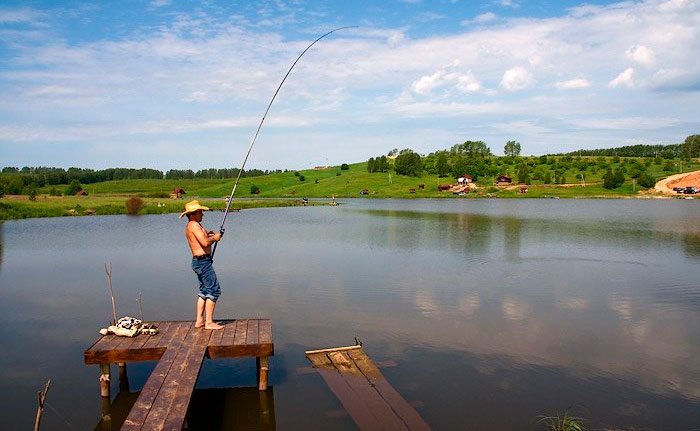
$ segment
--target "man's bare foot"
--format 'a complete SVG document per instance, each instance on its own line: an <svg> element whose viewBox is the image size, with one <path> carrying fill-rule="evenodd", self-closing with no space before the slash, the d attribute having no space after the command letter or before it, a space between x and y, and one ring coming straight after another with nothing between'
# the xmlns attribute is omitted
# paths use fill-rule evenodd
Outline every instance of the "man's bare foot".
<svg viewBox="0 0 700 431"><path fill-rule="evenodd" d="M200 328L204 326L205 324L202 322L196 322L194 325L195 328Z"/></svg>
<svg viewBox="0 0 700 431"><path fill-rule="evenodd" d="M205 329L210 330L216 330L223 329L223 326L218 324L214 322L210 322L212 323L206 323L204 326Z"/></svg>

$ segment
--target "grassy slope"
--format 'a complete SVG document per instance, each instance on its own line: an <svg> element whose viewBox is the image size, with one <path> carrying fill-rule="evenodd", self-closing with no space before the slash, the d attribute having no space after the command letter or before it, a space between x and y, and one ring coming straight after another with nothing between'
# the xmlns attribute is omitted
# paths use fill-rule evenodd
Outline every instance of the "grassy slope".
<svg viewBox="0 0 700 431"><path fill-rule="evenodd" d="M359 197L359 191L366 188L370 191L370 197L386 198L451 197L450 193L436 191L438 180L435 176L409 177L393 174L389 185L389 173L368 173L364 162L350 165L350 169L342 171L337 167L326 170L304 170L299 173L305 177L304 183L292 172L242 179L236 193L237 197L256 197L250 194L251 185L259 186L261 193L257 197L306 197L329 198L334 195L338 197ZM177 187L183 187L187 193L186 198L219 198L229 195L234 179L219 180L193 179L191 180L130 180L114 181L84 185L85 189L90 195L101 194L126 195L138 194L145 195L158 192L168 192ZM487 189L492 178L482 178L477 184L481 186L487 183L482 190L484 194L490 191L494 195L500 197L513 197L517 196L534 197L550 196L571 197L616 197L633 195L631 179L622 187L612 190L602 188L602 177L604 170L600 169L595 172L590 169L585 172L587 187L562 187L554 185L545 185L540 181L532 181L527 195L520 195L515 192L501 189ZM652 164L648 169L649 174L660 178L673 173L664 172L659 165ZM568 183L578 183L578 169L571 169L565 173ZM684 171L700 169L700 163L684 166ZM514 166L504 166L502 170L515 177ZM440 183L454 183L454 178L440 178ZM418 189L419 183L425 184L425 190ZM409 193L409 188L416 188L416 194ZM39 193L46 193L49 189L43 188Z"/></svg>
<svg viewBox="0 0 700 431"><path fill-rule="evenodd" d="M82 214L88 209L93 209L98 214L125 214L125 198L134 195L147 196L154 193L168 193L176 187L183 187L187 193L184 200L176 200L168 198L144 198L145 206L140 213L172 213L180 211L185 201L195 198L210 199L203 204L219 209L224 207L225 203L221 198L229 195L234 179L219 180L194 179L190 180L125 180L84 185L89 197L47 197L48 187L40 189L37 201L21 200L7 197L0 200L0 220L20 218L61 216L74 213ZM438 179L434 176L410 177L393 174L389 184L390 175L386 173L368 173L364 162L350 165L350 169L344 171L337 167L325 170L304 170L299 173L305 177L304 183L292 172L242 179L236 194L236 198L302 198L359 197L359 190L369 189L369 197L382 198L453 198L452 192L437 192ZM639 194L639 187L633 192L630 179L619 189L609 190L602 188L602 177L604 170L600 169L595 172L590 169L585 172L587 185L568 187L542 184L542 181L533 181L527 194L523 195L514 190L491 187L492 178L481 178L479 191L465 196L471 198L489 195L502 198L525 197L529 198L552 197L574 198L578 197L595 198L631 197ZM239 208L295 205L293 201L266 201L244 200L235 202L234 206ZM673 174L662 170L661 166L652 164L648 169L649 173L658 178ZM575 182L579 172L574 168L565 173L569 182ZM515 177L514 166L503 166L501 170ZM258 186L262 192L258 195L250 195L251 184ZM700 163L683 166L684 171L700 169ZM454 183L454 178L439 178L442 184ZM56 186L62 192L68 186ZM425 190L418 187L419 183L425 184ZM409 188L416 188L416 193L410 193Z"/></svg>

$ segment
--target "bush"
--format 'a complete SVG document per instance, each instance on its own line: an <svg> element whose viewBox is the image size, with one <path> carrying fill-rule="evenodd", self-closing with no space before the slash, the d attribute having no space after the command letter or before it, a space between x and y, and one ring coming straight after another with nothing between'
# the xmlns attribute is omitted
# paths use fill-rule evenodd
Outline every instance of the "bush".
<svg viewBox="0 0 700 431"><path fill-rule="evenodd" d="M144 200L137 196L133 196L127 200L125 204L126 208L126 213L130 215L137 215L139 211L144 207Z"/></svg>
<svg viewBox="0 0 700 431"><path fill-rule="evenodd" d="M349 168L348 164L344 163L342 163L340 169L343 170L349 170Z"/></svg>
<svg viewBox="0 0 700 431"><path fill-rule="evenodd" d="M654 187L656 182L654 177L649 174L645 172L640 175L638 179L639 183L640 186L644 188L650 188Z"/></svg>
<svg viewBox="0 0 700 431"><path fill-rule="evenodd" d="M251 185L250 190L250 194L259 194L260 192L260 188L256 185Z"/></svg>
<svg viewBox="0 0 700 431"><path fill-rule="evenodd" d="M49 192L49 195L54 196L61 196L62 194L61 192L54 187L52 187Z"/></svg>
<svg viewBox="0 0 700 431"><path fill-rule="evenodd" d="M297 171L295 171L294 174L294 176L299 177L300 175L301 174Z"/></svg>
<svg viewBox="0 0 700 431"><path fill-rule="evenodd" d="M303 182L304 180L305 182L305 177L302 175L300 175L299 178L299 180Z"/></svg>
<svg viewBox="0 0 700 431"><path fill-rule="evenodd" d="M337 172L336 175L337 176L341 176L341 172Z"/></svg>
<svg viewBox="0 0 700 431"><path fill-rule="evenodd" d="M0 198L3 198L5 194L5 188L3 184L0 184Z"/></svg>
<svg viewBox="0 0 700 431"><path fill-rule="evenodd" d="M70 196L72 196L82 189L82 186L80 182L76 179L77 180L72 180L65 192L65 195Z"/></svg>

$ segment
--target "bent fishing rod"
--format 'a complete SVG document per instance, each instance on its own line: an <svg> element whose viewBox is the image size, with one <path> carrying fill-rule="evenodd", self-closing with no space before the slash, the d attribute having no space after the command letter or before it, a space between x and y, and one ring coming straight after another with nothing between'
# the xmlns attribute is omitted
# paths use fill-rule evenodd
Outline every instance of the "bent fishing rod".
<svg viewBox="0 0 700 431"><path fill-rule="evenodd" d="M357 26L347 26L343 27L337 28L322 35L315 40L303 50L293 63L278 86L264 113L255 133L251 141L241 167L238 172L233 188L230 195L227 200L227 203L219 231L222 236L225 230L224 227L234 194L250 154L269 111L281 88L295 66L304 54L316 43L327 36L337 31L350 28L357 28ZM211 255L214 256L218 243L217 241L213 247Z"/></svg>

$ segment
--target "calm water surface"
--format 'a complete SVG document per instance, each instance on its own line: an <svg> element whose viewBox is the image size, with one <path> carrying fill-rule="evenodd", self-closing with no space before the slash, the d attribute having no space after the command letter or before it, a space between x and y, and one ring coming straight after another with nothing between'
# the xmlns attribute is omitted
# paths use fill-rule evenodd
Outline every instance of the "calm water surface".
<svg viewBox="0 0 700 431"><path fill-rule="evenodd" d="M434 430L535 430L538 415L568 411L589 418L591 428L685 430L700 429L700 201L540 200L352 200L339 207L322 207L248 210L232 215L215 263L223 291L216 313L222 318L271 317L276 353L270 364L274 415L272 430L350 430L356 427L318 375L299 372L308 366L303 350L352 344L358 336L374 361L394 361L397 365L381 370L393 386L411 403ZM137 296L142 291L145 316L151 320L192 319L196 283L183 233L184 222L175 215L133 217L121 216L44 219L0 223L0 429L29 429L34 420L36 392L49 377L53 380L43 426L49 430L92 430L101 416L97 366L83 366L82 354L111 316L103 264L111 260L119 315L138 315ZM214 400L246 399L255 383L255 360L207 360L198 381L197 407L206 393ZM129 365L131 390L140 390L155 363ZM257 415L255 404L235 401L238 419ZM220 213L207 213L203 225L213 229L219 223Z"/></svg>

